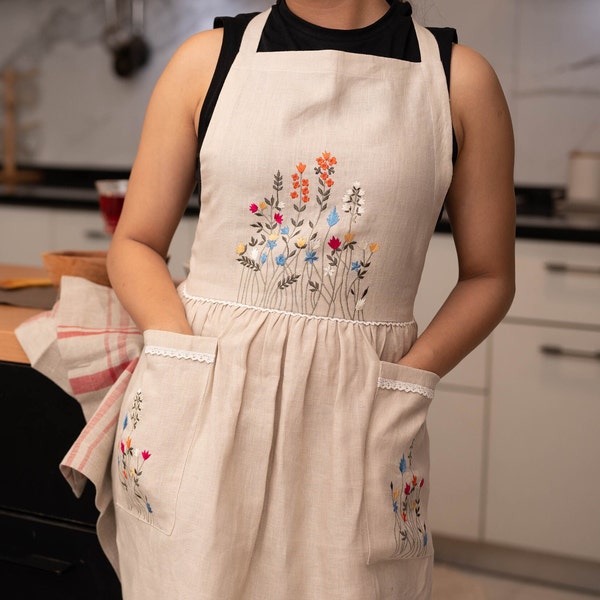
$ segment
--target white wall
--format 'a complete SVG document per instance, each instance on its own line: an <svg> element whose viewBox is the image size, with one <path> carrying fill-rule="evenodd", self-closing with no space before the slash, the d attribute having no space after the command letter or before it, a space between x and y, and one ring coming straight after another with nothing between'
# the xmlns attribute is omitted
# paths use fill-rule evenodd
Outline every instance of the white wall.
<svg viewBox="0 0 600 600"><path fill-rule="evenodd" d="M21 134L21 161L45 166L129 168L135 154L145 108L156 79L177 45L192 33L211 27L214 16L261 10L269 6L272 0L147 0L146 34L153 49L152 61L132 80L118 79L113 73L110 55L101 42L104 14L104 0L0 0L0 70L9 64L22 70L37 69L37 76L21 85L21 122L35 125ZM460 42L476 49L490 61L499 76L509 102L515 128L517 156L515 179L521 185L565 185L568 154L572 150L600 150L600 1L591 0L414 0L415 13L424 24L456 26Z"/></svg>

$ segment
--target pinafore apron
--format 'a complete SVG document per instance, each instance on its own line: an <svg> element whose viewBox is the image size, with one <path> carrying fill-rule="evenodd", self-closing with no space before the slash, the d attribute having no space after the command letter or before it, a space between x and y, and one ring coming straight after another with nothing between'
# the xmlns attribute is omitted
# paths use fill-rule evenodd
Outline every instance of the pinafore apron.
<svg viewBox="0 0 600 600"><path fill-rule="evenodd" d="M195 335L146 330L141 338L110 289L68 277L61 283L61 304L42 319L17 331L41 371L57 373L51 346L63 344L64 352L92 352L94 332L105 337L102 359L54 376L78 398L89 399L88 424L60 466L77 494L88 477L96 485L100 540L121 578L124 600L418 600L430 598L433 549L428 523L429 455L426 415L439 378L433 373L396 364L418 336L412 310L427 248L451 178L452 131L446 81L435 38L416 23L421 63L333 51L256 52L269 10L251 20L222 90L201 150L202 207L192 252L189 278L178 288ZM97 389L117 379L98 406ZM48 349L37 356L41 336L48 340Z"/></svg>

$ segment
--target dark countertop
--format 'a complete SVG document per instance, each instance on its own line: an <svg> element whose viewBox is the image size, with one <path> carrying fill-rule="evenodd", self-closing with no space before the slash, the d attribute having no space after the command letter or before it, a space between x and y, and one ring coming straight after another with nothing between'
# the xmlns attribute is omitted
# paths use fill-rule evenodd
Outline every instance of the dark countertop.
<svg viewBox="0 0 600 600"><path fill-rule="evenodd" d="M516 187L517 209L517 237L526 238L580 242L600 244L600 209L594 211L570 210L562 199L561 190L548 188ZM9 188L5 185L0 185L0 204L57 208L70 208L98 210L97 195L92 182L80 181L77 187L61 185L26 185ZM186 210L186 215L198 214L198 196L193 194ZM442 216L435 231L450 232L450 227L448 221ZM114 175L115 178L126 178L127 174Z"/></svg>

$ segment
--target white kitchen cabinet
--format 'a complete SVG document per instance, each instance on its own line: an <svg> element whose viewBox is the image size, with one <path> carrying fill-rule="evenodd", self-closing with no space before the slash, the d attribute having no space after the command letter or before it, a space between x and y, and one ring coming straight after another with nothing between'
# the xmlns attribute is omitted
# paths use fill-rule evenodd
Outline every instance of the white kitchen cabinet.
<svg viewBox="0 0 600 600"><path fill-rule="evenodd" d="M504 321L493 334L489 461L485 541L590 560L600 561L600 467L600 359L600 328L590 330Z"/></svg>
<svg viewBox="0 0 600 600"><path fill-rule="evenodd" d="M0 261L9 264L20 264L43 267L40 252L49 246L52 234L51 230L52 226L46 212L34 207L16 206L0 204Z"/></svg>
<svg viewBox="0 0 600 600"><path fill-rule="evenodd" d="M66 208L0 205L0 260L6 263L23 264L35 266L43 266L41 254L46 251L75 250L107 250L111 239L104 231L103 221L99 211L77 208ZM191 215L183 218L176 231L169 250L169 268L174 279L179 280L184 277L184 263L188 260L197 220L197 216Z"/></svg>
<svg viewBox="0 0 600 600"><path fill-rule="evenodd" d="M486 397L482 394L452 391L438 388L429 412L428 427L430 434L431 466L431 493L429 501L429 527L434 535L433 541L435 547L435 534L441 534L455 538L475 541L480 537L482 476L484 467L483 458L485 407Z"/></svg>

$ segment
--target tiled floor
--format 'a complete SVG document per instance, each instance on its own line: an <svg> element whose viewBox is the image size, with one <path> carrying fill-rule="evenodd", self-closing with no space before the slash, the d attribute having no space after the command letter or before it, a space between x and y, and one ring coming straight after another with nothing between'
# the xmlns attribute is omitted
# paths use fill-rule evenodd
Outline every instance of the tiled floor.
<svg viewBox="0 0 600 600"><path fill-rule="evenodd" d="M581 593L575 591L541 585L502 577L478 571L471 571L444 564L437 564L434 569L433 600L593 600L597 600L600 596Z"/></svg>

